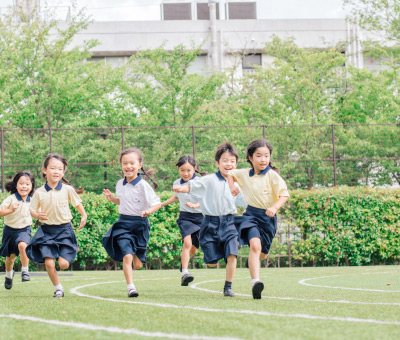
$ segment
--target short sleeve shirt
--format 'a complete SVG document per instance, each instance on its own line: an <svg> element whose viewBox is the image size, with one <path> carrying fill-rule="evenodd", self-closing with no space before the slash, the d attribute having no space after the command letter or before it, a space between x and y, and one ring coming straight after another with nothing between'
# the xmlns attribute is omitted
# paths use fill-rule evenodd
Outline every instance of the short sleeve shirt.
<svg viewBox="0 0 400 340"><path fill-rule="evenodd" d="M152 188L146 181L142 179L140 173L137 178L131 182L127 182L125 178L118 181L116 185L116 194L120 201L119 208L119 213L121 214L133 216L142 216L142 212L149 208L161 203L160 198L156 194Z"/></svg>
<svg viewBox="0 0 400 340"><path fill-rule="evenodd" d="M175 196L179 199L180 207L180 211L194 213L202 213L201 209L200 208L196 208L194 209L187 206L186 205L187 202L191 202L191 203L195 204L199 202L198 198L195 197L189 193L176 193L175 191ZM187 185L199 180L200 180L200 178L194 175L194 177L187 182L185 182L181 179L176 179L178 180L174 181L173 186L178 185Z"/></svg>
<svg viewBox="0 0 400 340"><path fill-rule="evenodd" d="M14 194L9 196L4 200L0 206L0 210L8 209L15 203L19 204L18 208L12 213L4 216L4 224L11 228L17 229L21 229L28 226L32 225L32 218L30 214L30 202L31 198L28 196L25 202L18 193Z"/></svg>
<svg viewBox="0 0 400 340"><path fill-rule="evenodd" d="M273 206L278 201L279 197L290 196L285 182L275 170L268 168L258 174L254 174L253 169L235 169L230 171L229 174L233 176L239 185L243 192L244 197L248 205L265 210Z"/></svg>
<svg viewBox="0 0 400 340"><path fill-rule="evenodd" d="M79 205L82 201L81 199L72 186L59 182L56 188L52 189L46 184L35 191L35 192L32 198L30 209L33 211L37 212L41 211L47 213L48 220L42 220L41 222L47 225L58 225L68 223L72 220L72 216L69 205L70 204L75 207Z"/></svg>

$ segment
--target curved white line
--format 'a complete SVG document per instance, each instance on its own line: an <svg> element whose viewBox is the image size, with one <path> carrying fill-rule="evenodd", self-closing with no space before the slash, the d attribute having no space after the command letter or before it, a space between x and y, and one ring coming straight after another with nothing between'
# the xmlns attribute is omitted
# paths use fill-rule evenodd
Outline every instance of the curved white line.
<svg viewBox="0 0 400 340"><path fill-rule="evenodd" d="M85 294L78 292L79 289L91 286L121 282L125 281L111 281L109 282L95 283L72 288L70 292L79 296L84 297L91 298L99 300L123 303L137 304L144 305L183 310L193 310L218 313L228 313L252 315L273 316L287 318L298 318L320 320L326 320L350 322L355 322L377 324L383 324L396 325L400 326L400 321L390 321L370 319L364 319L348 317L333 317L317 316L305 314L286 314L266 312L262 311L244 310L222 309L215 309L200 307L186 306L182 306L170 304L153 303L147 302L122 300L107 298Z"/></svg>
<svg viewBox="0 0 400 340"><path fill-rule="evenodd" d="M105 331L111 333L129 334L133 334L141 336L152 337L164 338L177 339L200 340L239 340L238 338L222 337L218 337L195 335L187 335L170 333L154 332L147 332L132 328L130 329L126 329L115 327L107 327L68 321L68 322L56 320L51 320L28 316L13 314L0 314L0 318L7 318L19 320L23 320L43 323L61 326L71 327L88 330L97 331Z"/></svg>
<svg viewBox="0 0 400 340"><path fill-rule="evenodd" d="M389 291L376 289L358 288L343 287L337 286L313 285L315 284L306 283L306 281L315 280L325 278L330 278L334 277L343 276L344 275L333 275L329 276L325 276L310 278L303 279L299 281L298 282L298 283L306 286L315 287L325 288L336 289L348 290L365 291L377 292L390 293L400 293L400 291Z"/></svg>

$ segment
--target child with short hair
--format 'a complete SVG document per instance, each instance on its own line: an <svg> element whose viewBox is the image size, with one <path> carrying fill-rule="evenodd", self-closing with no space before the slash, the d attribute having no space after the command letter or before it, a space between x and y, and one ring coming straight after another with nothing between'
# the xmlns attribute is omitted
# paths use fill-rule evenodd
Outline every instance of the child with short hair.
<svg viewBox="0 0 400 340"><path fill-rule="evenodd" d="M238 153L232 144L225 142L218 146L215 156L215 164L219 170L216 173L205 176L198 180L190 182L186 185L180 185L174 186L174 191L178 193L189 193L198 199L200 204L200 209L205 216L202 223L200 231L200 245L204 254L204 262L211 267L215 267L220 259L224 258L227 264L226 269L226 279L223 291L224 296L232 297L236 295L232 292L232 282L235 274L238 252L238 233L234 224L234 216L237 212L235 205L247 206L243 199L232 196L226 179L228 172L236 168L238 161Z"/></svg>
<svg viewBox="0 0 400 340"><path fill-rule="evenodd" d="M78 211L82 215L78 231L82 229L86 224L87 216L80 197L75 190L64 177L68 163L64 157L56 153L51 153L46 156L44 161L42 170L46 183L36 190L32 198L30 209L32 217L44 223L39 228L28 245L26 252L28 256L32 261L40 263L45 263L46 269L50 279L54 286L55 290L53 297L60 298L64 296L63 288L59 280L55 264L56 259L58 261L59 267L63 270L67 269L74 260L77 254L78 246L75 234L71 224L72 216L69 206L71 203Z"/></svg>
<svg viewBox="0 0 400 340"><path fill-rule="evenodd" d="M153 183L154 188L157 188L157 184L150 178L151 172L143 170L143 154L141 150L137 148L127 148L120 155L120 164L125 178L119 180L116 185L116 198L108 189L104 189L103 193L109 201L119 205L119 209L120 216L118 220L107 232L103 239L103 245L110 257L114 260L123 262L123 269L125 277L127 283L128 297L138 297L139 295L133 282L132 263L136 269L141 269L146 261L146 254L150 231L150 225L147 216L156 211L161 207L160 199L148 183L143 180L139 171L141 170Z"/></svg>
<svg viewBox="0 0 400 340"><path fill-rule="evenodd" d="M162 203L161 206L164 207L175 202L179 201L180 205L180 214L177 223L180 229L183 244L181 258L181 264L180 269L182 273L181 278L181 286L188 286L194 279L193 275L188 270L190 257L196 255L199 247L199 234L200 226L203 220L203 215L200 209L200 205L197 199L188 193L181 193L175 192L175 195ZM198 165L193 156L189 155L184 156L180 157L176 165L181 178L174 181L173 186L180 185L187 185L192 182L200 179L195 174L200 172Z"/></svg>
<svg viewBox="0 0 400 340"><path fill-rule="evenodd" d="M289 193L286 184L279 174L278 169L272 166L271 158L272 152L272 146L270 142L265 139L258 139L253 141L248 145L246 155L247 161L251 164L252 168L231 170L228 174L228 180L232 195L237 195L239 192L235 182L239 185L243 192L244 197L248 205L242 219L242 222L239 229L239 236L245 244L250 245L250 251L248 261L248 265L252 281L252 294L254 299L261 299L261 293L265 287L259 277L260 269L260 260L266 259L268 254L277 229L277 212L289 198Z"/></svg>
<svg viewBox="0 0 400 340"><path fill-rule="evenodd" d="M12 288L14 272L13 268L16 257L20 255L21 262L22 266L21 271L21 276L22 282L30 281L29 270L29 259L26 254L26 249L31 237L31 230L32 218L30 214L30 200L35 188L35 182L33 174L27 170L22 170L15 174L12 179L6 185L6 190L11 193L0 205L0 217L4 217L4 226L1 246L0 251L0 256L6 257L5 266L6 270L5 285L6 290Z"/></svg>

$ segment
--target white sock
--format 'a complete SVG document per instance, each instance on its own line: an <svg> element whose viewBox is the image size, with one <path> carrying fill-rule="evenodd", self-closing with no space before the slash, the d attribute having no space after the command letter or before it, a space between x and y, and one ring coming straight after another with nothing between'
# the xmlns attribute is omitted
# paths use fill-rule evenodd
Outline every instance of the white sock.
<svg viewBox="0 0 400 340"><path fill-rule="evenodd" d="M134 284L132 283L133 284L129 284L128 283L127 288L128 291L132 289L136 289Z"/></svg>
<svg viewBox="0 0 400 340"><path fill-rule="evenodd" d="M22 266L21 268L21 272L29 272L29 267L28 266L26 267Z"/></svg>
<svg viewBox="0 0 400 340"><path fill-rule="evenodd" d="M55 290L59 290L63 291L63 286L60 284L56 285L54 285Z"/></svg>
<svg viewBox="0 0 400 340"><path fill-rule="evenodd" d="M188 269L186 268L187 269L182 269L182 275L187 274L188 273Z"/></svg>
<svg viewBox="0 0 400 340"><path fill-rule="evenodd" d="M6 271L6 277L10 279L12 279L13 275L14 270L13 272L13 270L9 271Z"/></svg>
<svg viewBox="0 0 400 340"><path fill-rule="evenodd" d="M252 282L252 286L254 286L254 285L257 281L261 281L260 280L259 278L254 278L256 279L252 279L251 284Z"/></svg>

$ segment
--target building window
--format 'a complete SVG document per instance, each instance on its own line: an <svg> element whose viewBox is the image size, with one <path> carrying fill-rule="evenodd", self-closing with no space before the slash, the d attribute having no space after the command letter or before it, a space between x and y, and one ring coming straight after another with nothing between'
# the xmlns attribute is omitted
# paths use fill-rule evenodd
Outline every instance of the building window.
<svg viewBox="0 0 400 340"><path fill-rule="evenodd" d="M228 11L229 19L257 19L256 6L256 2L230 2L226 5L228 6Z"/></svg>
<svg viewBox="0 0 400 340"><path fill-rule="evenodd" d="M197 19L200 20L210 20L209 6L208 3L197 3ZM219 5L217 2L216 7L216 16L218 20L219 18Z"/></svg>
<svg viewBox="0 0 400 340"><path fill-rule="evenodd" d="M261 54L248 54L250 55L245 55L242 62L242 69L247 72L252 72L255 68L255 66L261 66L262 64L262 59Z"/></svg>
<svg viewBox="0 0 400 340"><path fill-rule="evenodd" d="M190 20L192 19L191 10L191 3L169 3L167 4L163 4L162 8L163 10L163 20Z"/></svg>

